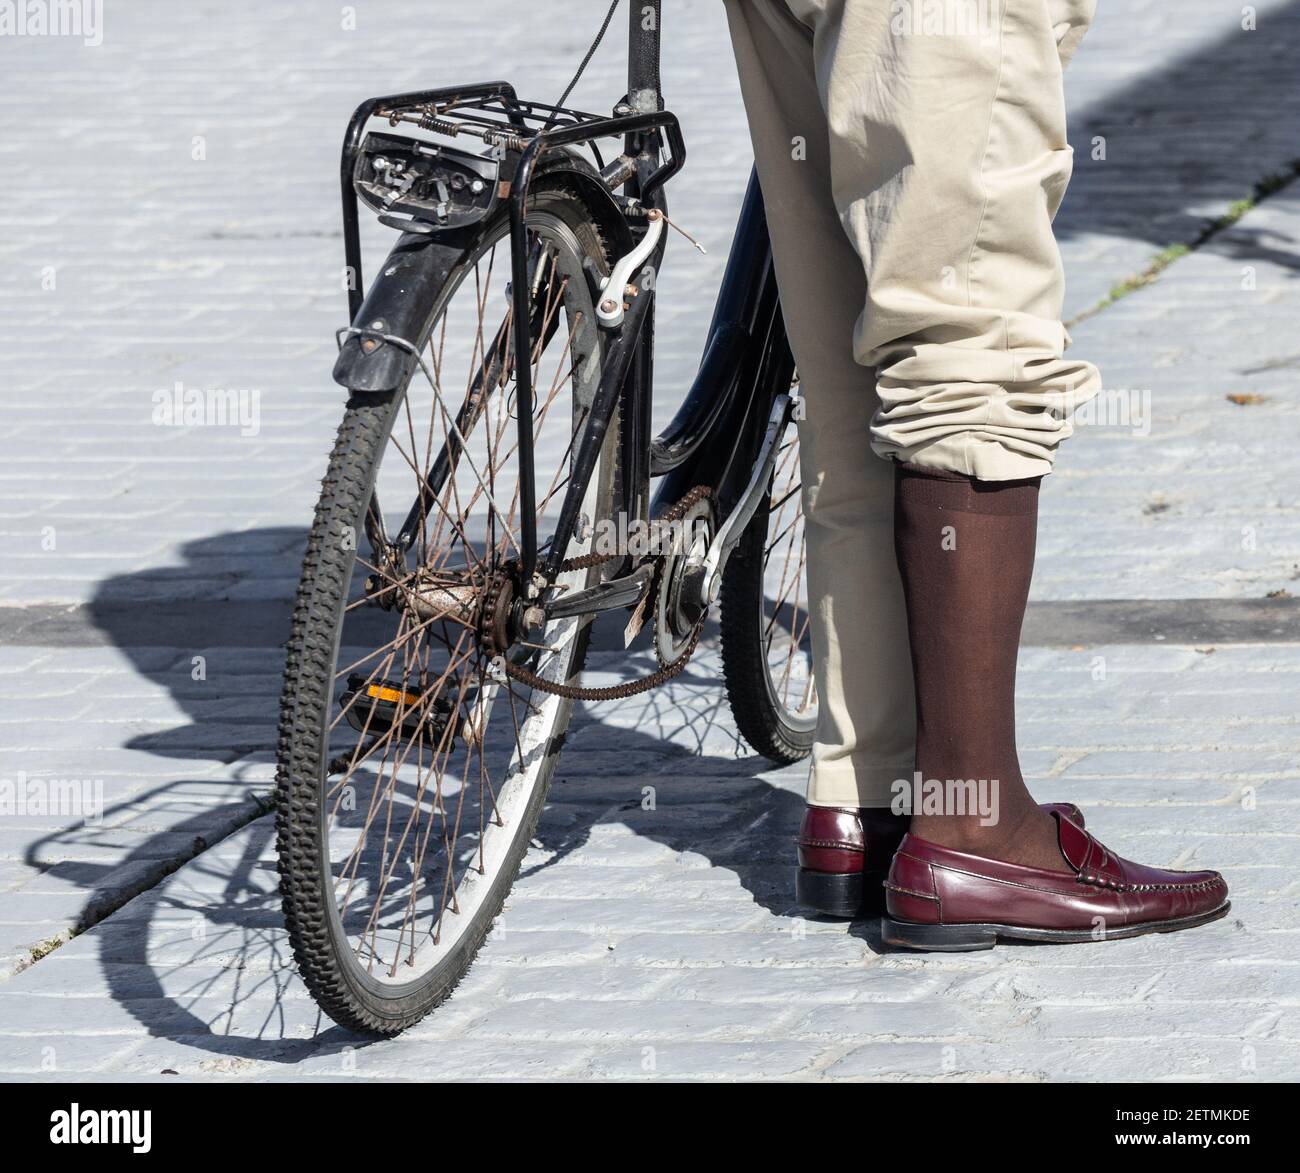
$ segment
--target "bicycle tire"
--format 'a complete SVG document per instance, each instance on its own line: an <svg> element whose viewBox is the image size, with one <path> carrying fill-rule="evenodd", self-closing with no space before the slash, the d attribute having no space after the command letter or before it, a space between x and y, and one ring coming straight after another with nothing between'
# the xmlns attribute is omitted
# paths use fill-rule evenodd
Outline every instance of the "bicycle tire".
<svg viewBox="0 0 1300 1173"><path fill-rule="evenodd" d="M337 915L326 825L327 745L340 638L356 557L332 538L341 524L356 527L370 503L376 470L407 386L387 395L351 394L335 440L310 531L292 619L281 702L275 803L280 884L285 920L299 972L316 1002L336 1023L360 1033L390 1037L418 1021L448 997L470 967L501 909L534 836L572 711L572 702L560 701L553 733L503 860L468 925L444 959L410 987L394 985L391 994L364 980L346 953L350 946ZM567 222L594 263L607 274L610 262L597 220L579 192L558 182L538 179L530 204L530 217L538 208ZM598 472L603 506L609 506L617 473L619 420L616 412ZM571 674L576 677L585 660L590 624L581 624L573 642ZM434 300L427 319L434 322L454 290L443 290Z"/></svg>
<svg viewBox="0 0 1300 1173"><path fill-rule="evenodd" d="M720 631L724 681L729 702L739 733L754 751L778 765L794 764L810 755L815 735L815 714L792 711L778 693L763 629L769 622L766 612L766 552L774 493L782 492L782 487L773 486L750 521L725 567L720 594Z"/></svg>

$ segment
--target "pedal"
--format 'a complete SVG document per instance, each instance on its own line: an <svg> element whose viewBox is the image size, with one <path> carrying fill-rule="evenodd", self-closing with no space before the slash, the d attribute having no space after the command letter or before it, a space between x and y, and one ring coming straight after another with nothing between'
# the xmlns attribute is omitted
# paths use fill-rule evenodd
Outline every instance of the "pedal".
<svg viewBox="0 0 1300 1173"><path fill-rule="evenodd" d="M436 743L442 739L452 718L452 706L445 697L428 698L404 685L383 681L369 681L357 672L349 676L346 690L340 697L348 724L357 731L368 734L386 734L400 723L399 736L410 738L418 734Z"/></svg>

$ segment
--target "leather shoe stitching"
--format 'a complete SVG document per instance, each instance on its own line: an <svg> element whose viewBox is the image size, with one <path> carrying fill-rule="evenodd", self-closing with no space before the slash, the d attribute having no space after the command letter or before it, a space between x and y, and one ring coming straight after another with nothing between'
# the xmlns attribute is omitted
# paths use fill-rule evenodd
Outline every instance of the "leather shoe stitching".
<svg viewBox="0 0 1300 1173"><path fill-rule="evenodd" d="M883 886L887 889L905 894L939 903L939 898L937 895L929 894L888 882L885 882Z"/></svg>
<svg viewBox="0 0 1300 1173"><path fill-rule="evenodd" d="M861 852L862 848L857 844L850 841L799 838L797 842L798 846L825 848L836 848Z"/></svg>
<svg viewBox="0 0 1300 1173"><path fill-rule="evenodd" d="M1223 881L1219 878L1204 881L1172 883L1144 884L1123 884L1111 881L1099 876L1080 874L1077 878L1082 883L1126 893L1156 891L1186 891L1190 892L1201 891L1216 887Z"/></svg>

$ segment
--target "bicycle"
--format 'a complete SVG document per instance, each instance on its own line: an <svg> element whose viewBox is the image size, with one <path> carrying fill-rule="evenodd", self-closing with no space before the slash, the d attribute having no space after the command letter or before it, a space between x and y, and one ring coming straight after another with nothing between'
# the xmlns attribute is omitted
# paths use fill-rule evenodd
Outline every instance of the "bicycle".
<svg viewBox="0 0 1300 1173"><path fill-rule="evenodd" d="M436 1007L463 977L500 910L534 834L575 702L630 696L671 679L694 653L710 609L719 603L725 687L741 734L760 755L789 764L810 753L818 705L809 662L796 419L800 402L776 290L761 194L752 173L698 374L667 430L651 434L656 287L670 228L664 187L686 162L680 123L665 107L659 79L660 3L642 1L630 13L628 91L607 117L565 107L525 100L502 81L371 98L357 108L346 131L340 167L350 316L332 375L349 393L311 528L293 615L281 705L276 801L279 869L285 918L299 969L316 1002L339 1024L365 1033L394 1035ZM659 666L642 679L594 689L579 682L594 619L624 613L628 642L646 628ZM360 205L402 234L368 290L361 281ZM609 27L615 0L574 84Z"/></svg>

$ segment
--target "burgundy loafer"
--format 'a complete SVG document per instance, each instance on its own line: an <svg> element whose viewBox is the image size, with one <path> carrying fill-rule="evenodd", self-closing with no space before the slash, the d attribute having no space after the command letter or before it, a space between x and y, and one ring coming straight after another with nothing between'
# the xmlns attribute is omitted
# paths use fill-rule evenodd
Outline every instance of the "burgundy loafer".
<svg viewBox="0 0 1300 1173"><path fill-rule="evenodd" d="M885 882L887 913L882 919L882 939L888 944L926 950L959 951L991 948L999 940L1069 943L1119 939L1192 927L1223 917L1229 909L1227 884L1215 871L1183 872L1147 867L1117 857L1072 820L1057 814L1059 846L1072 872L1062 873L1015 865L955 851L908 835L900 844Z"/></svg>
<svg viewBox="0 0 1300 1173"><path fill-rule="evenodd" d="M808 805L797 841L798 865L796 876L796 898L798 903L826 916L852 919L860 915L878 915L885 910L883 883L892 859L906 833L910 819L909 815L895 815L889 808L836 808ZM1085 818L1073 803L1044 804L1044 808L1056 812L1083 828Z"/></svg>

